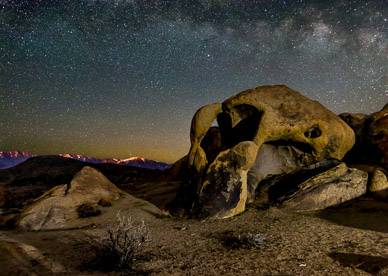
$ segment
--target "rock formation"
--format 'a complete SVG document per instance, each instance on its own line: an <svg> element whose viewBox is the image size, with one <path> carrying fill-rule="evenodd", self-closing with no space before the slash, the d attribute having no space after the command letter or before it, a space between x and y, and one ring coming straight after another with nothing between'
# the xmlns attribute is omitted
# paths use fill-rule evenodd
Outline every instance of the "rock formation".
<svg viewBox="0 0 388 276"><path fill-rule="evenodd" d="M287 172L301 166L308 166L331 158L340 160L354 144L355 140L354 133L350 127L334 114L318 103L285 86L264 86L242 92L221 103L217 103L205 106L198 110L192 121L191 130L191 146L185 165L185 177L175 199L169 207L178 215L190 215L196 217L203 217L226 218L244 211L247 200L252 201L254 197L254 193L260 181L268 175L280 170ZM287 156L286 166L276 164L284 162L284 158L275 156ZM219 127L210 127L216 118ZM266 168L262 165L268 162L274 164ZM268 145L282 148L272 148Z"/></svg>
<svg viewBox="0 0 388 276"><path fill-rule="evenodd" d="M357 114L343 113L339 115L354 131L356 135L356 144L349 153L345 156L345 160L351 163L365 164L369 164L381 166L388 170L388 103L380 111L369 115L361 114Z"/></svg>
<svg viewBox="0 0 388 276"><path fill-rule="evenodd" d="M263 186L265 185L258 186L259 183L267 183L273 176L284 175L303 169L309 169L312 164L314 164L314 168L318 165L314 161L314 157L310 154L302 151L294 146L270 144L266 143L261 146L257 154L256 160L248 172L248 203L253 202L257 196L256 191L260 193L263 197L259 199L264 202L268 201L266 194L268 188Z"/></svg>
<svg viewBox="0 0 388 276"><path fill-rule="evenodd" d="M376 198L382 200L388 201L388 178L386 173L383 169L379 168L378 168L374 170L374 171L369 182L369 184L368 191Z"/></svg>
<svg viewBox="0 0 388 276"><path fill-rule="evenodd" d="M313 177L295 187L293 191L281 197L282 198L272 199L278 201L281 207L288 211L294 211L298 212L303 211L311 211L324 209L331 206L337 205L361 196L365 194L367 190L368 173L358 169L352 168L348 168L345 163L342 163L337 166L332 168ZM269 197L271 197L271 192L278 193L276 185L270 188L269 193Z"/></svg>
<svg viewBox="0 0 388 276"><path fill-rule="evenodd" d="M17 224L20 229L27 230L42 230L66 228L69 222L78 218L77 208L85 204L92 206L96 205L101 201L108 202L112 202L120 198L120 190L113 184L102 174L96 170L87 166L77 173L71 182L68 184L57 186L51 189L38 198L30 205L24 209Z"/></svg>

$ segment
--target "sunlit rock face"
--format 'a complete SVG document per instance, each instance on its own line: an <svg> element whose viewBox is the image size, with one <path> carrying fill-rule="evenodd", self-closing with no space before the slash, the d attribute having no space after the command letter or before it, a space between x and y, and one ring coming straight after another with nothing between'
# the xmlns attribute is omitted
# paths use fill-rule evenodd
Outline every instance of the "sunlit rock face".
<svg viewBox="0 0 388 276"><path fill-rule="evenodd" d="M171 209L178 215L187 215L202 218L225 218L233 216L245 210L245 203L254 199L254 193L259 182L268 175L277 171L288 172L300 167L306 166L329 159L341 159L354 144L355 138L353 130L337 116L318 103L285 86L263 86L244 91L228 99L224 102L207 105L198 110L194 116L191 127L191 146L185 166L185 177L175 199L171 205ZM217 127L211 126L215 120L219 123ZM273 166L264 166L268 161ZM276 147L282 147L281 151Z"/></svg>

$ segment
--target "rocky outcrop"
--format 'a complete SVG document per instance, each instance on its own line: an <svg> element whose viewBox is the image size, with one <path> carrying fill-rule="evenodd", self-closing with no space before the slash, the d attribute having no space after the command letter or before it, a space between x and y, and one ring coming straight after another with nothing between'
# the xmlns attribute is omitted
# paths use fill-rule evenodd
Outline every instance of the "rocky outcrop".
<svg viewBox="0 0 388 276"><path fill-rule="evenodd" d="M266 142L275 142L289 144L301 147L304 151L309 152L319 160L330 158L341 159L354 144L355 139L353 131L334 114L328 110L316 101L311 100L297 92L285 86L263 86L257 88L244 91L230 98L223 103L223 112L218 117L219 124L222 131L226 144L232 145L241 140L252 140L259 146Z"/></svg>
<svg viewBox="0 0 388 276"><path fill-rule="evenodd" d="M297 211L295 212L320 210L343 203L361 196L365 194L367 190L368 173L354 168L348 168L345 163L341 163L341 164L315 176L300 184L286 194L278 198L270 193L280 194L278 190L276 190L276 186L271 187L269 191L269 197L287 211Z"/></svg>
<svg viewBox="0 0 388 276"><path fill-rule="evenodd" d="M344 113L339 115L354 131L356 135L356 143L352 150L345 156L345 160L350 163L363 164L369 164L381 166L388 170L388 103L380 111L369 115Z"/></svg>
<svg viewBox="0 0 388 276"><path fill-rule="evenodd" d="M198 110L193 119L191 127L191 148L188 155L183 181L175 199L170 207L175 214L205 217L223 218L235 215L243 211L248 198L252 200L255 188L260 180L273 173L292 170L296 166L309 164L322 161L330 158L341 159L353 145L355 140L354 133L351 128L334 114L318 103L285 86L262 86L242 92L230 98L224 102L205 106ZM265 156L265 151L279 152L275 160L269 160L273 157ZM269 167L261 167L268 162L276 163L275 168ZM277 149L266 148L265 144L271 144L277 147L284 147ZM216 118L219 127L210 127ZM257 156L264 144L263 157ZM292 163L285 166L282 165L289 162L282 159L282 155ZM258 164L251 169L254 163Z"/></svg>
<svg viewBox="0 0 388 276"><path fill-rule="evenodd" d="M24 209L17 224L20 229L27 230L42 230L66 228L69 222L78 218L77 208L83 204L96 205L101 201L112 202L119 199L120 195L120 190L113 184L102 174L96 170L90 167L84 167L81 171L76 174L72 181L68 184L57 186L46 192L33 203Z"/></svg>
<svg viewBox="0 0 388 276"><path fill-rule="evenodd" d="M388 201L388 181L387 176L383 169L379 168L375 169L371 177L369 185L368 190L375 198L382 200Z"/></svg>
<svg viewBox="0 0 388 276"><path fill-rule="evenodd" d="M373 145L377 148L381 156L379 161L382 166L388 169L388 104L386 104L381 111L371 115L369 119L371 122L369 125L367 136L367 140Z"/></svg>
<svg viewBox="0 0 388 276"><path fill-rule="evenodd" d="M198 196L198 201L194 206L192 211L194 216L199 218L214 217L227 218L244 211L247 198L247 174L248 170L252 165L255 159L255 154L257 150L257 145L249 140L241 143L231 149L221 152L214 163L212 163L208 169Z"/></svg>

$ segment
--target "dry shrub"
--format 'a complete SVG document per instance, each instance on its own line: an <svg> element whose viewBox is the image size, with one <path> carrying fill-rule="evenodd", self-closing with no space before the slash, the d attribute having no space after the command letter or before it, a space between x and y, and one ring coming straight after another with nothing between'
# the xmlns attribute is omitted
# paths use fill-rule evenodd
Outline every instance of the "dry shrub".
<svg viewBox="0 0 388 276"><path fill-rule="evenodd" d="M131 219L124 216L120 216L120 211L117 215L117 224L115 228L108 230L108 237L103 241L104 249L104 255L107 257L106 262L109 258L110 265L114 268L120 270L130 268L135 260L135 256L138 252L142 250L144 244L150 242L150 231L145 225L144 221L140 224L136 226L133 223Z"/></svg>
<svg viewBox="0 0 388 276"><path fill-rule="evenodd" d="M248 233L244 235L232 236L228 235L222 239L224 246L230 249L235 249L242 248L246 249L255 248L259 248L267 245L267 239L266 235L262 234L256 234Z"/></svg>

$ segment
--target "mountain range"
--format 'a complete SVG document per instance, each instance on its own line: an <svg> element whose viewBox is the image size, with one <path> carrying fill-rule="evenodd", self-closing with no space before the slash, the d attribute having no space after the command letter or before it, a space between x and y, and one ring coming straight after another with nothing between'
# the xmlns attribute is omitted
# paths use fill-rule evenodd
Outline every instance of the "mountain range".
<svg viewBox="0 0 388 276"><path fill-rule="evenodd" d="M69 154L60 154L59 156L63 157L96 164L101 163L106 163L136 167L157 170L165 170L171 167L171 164L155 161L139 157L133 157L125 159L109 158L103 158L103 159L85 156L81 155ZM12 167L17 165L23 162L32 157L38 156L27 152L17 151L0 151L0 169L4 169Z"/></svg>

